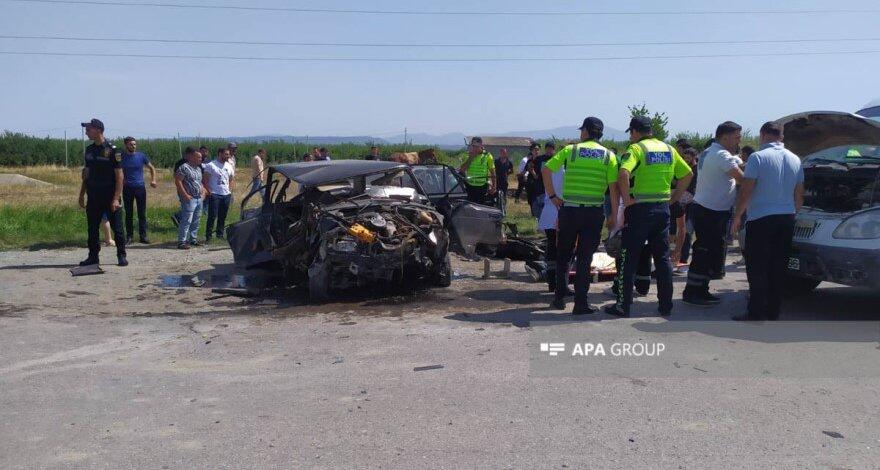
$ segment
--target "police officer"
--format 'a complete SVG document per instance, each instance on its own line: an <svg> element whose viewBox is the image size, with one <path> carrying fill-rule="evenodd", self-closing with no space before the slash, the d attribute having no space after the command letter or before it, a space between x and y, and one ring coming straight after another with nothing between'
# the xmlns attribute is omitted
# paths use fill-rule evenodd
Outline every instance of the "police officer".
<svg viewBox="0 0 880 470"><path fill-rule="evenodd" d="M659 309L660 316L671 315L673 290L672 277L672 268L669 255L670 202L678 201L692 179L691 169L673 147L653 137L651 120L643 116L632 117L629 128L631 144L621 159L618 183L625 207L621 254L622 267L618 274L618 295L616 304L606 307L605 312L618 317L629 317L633 294L634 280L644 244L648 240L655 266L658 289ZM673 194L670 186L674 178L678 180Z"/></svg>
<svg viewBox="0 0 880 470"><path fill-rule="evenodd" d="M465 174L467 181L467 186L466 188L469 201L479 204L485 204L488 195L494 193L496 186L496 179L494 159L491 153L484 150L483 145L483 141L481 137L473 137L468 148L468 157L460 168L461 173Z"/></svg>
<svg viewBox="0 0 880 470"><path fill-rule="evenodd" d="M119 209L124 177L121 166L122 156L120 151L104 137L104 125L98 118L81 124L85 129L86 134L93 143L85 149L85 165L79 197L79 205L86 209L88 232L88 247L89 251L87 259L81 262L81 266L98 264L100 247L99 230L103 214L107 215L113 229L116 242L118 266L127 266L125 243L125 235L122 225L122 213Z"/></svg>
<svg viewBox="0 0 880 470"><path fill-rule="evenodd" d="M590 282L589 272L592 259L600 241L602 228L605 218L603 207L606 189L611 193L612 210L608 217L609 227L616 223L619 200L617 184L618 170L616 155L597 142L603 137L604 123L596 117L587 117L580 128L581 134L581 143L566 146L545 162L541 171L547 197L559 210L558 218L555 296L550 308L564 310L567 287L568 268L574 247L577 242L575 289L575 300L572 315L592 314L596 310L589 306L587 298ZM565 169L562 192L563 197L559 197L551 175L561 168Z"/></svg>

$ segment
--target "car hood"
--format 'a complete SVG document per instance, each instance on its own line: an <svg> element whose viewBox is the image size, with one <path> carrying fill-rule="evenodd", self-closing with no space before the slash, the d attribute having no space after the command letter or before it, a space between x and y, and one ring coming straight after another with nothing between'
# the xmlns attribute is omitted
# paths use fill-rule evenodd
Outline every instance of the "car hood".
<svg viewBox="0 0 880 470"><path fill-rule="evenodd" d="M815 111L796 114L779 119L778 123L784 126L784 141L786 148L803 158L820 151L837 146L854 145L880 145L880 122L849 113L828 111Z"/></svg>
<svg viewBox="0 0 880 470"><path fill-rule="evenodd" d="M288 178L304 186L311 187L323 184L341 181L346 179L390 170L398 168L407 168L406 164L392 162L361 160L342 160L338 161L324 161L282 164L270 166L271 170L282 174Z"/></svg>

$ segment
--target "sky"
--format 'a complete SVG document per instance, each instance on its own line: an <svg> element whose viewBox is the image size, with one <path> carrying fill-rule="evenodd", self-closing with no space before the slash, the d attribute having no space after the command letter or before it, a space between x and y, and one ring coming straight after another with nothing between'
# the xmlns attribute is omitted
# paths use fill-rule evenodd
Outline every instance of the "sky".
<svg viewBox="0 0 880 470"><path fill-rule="evenodd" d="M95 117L103 120L111 136L159 137L176 135L241 136L275 134L388 136L401 133L495 133L576 125L587 115L600 116L608 127L625 129L629 118L627 106L644 103L652 110L667 112L670 130L710 132L722 121L733 120L754 131L764 122L797 112L820 109L854 111L880 94L880 53L795 56L517 62L399 62L263 61L75 56L0 55L0 129L39 135L80 134L79 122ZM0 35L27 35L278 42L291 42L472 44L718 41L722 44L625 46L442 48L212 45L0 38L0 51L308 58L330 57L432 59L493 58L584 58L862 51L880 50L880 33L875 33L880 13L760 14L754 10L877 9L876 0L790 1L741 0L736 2L667 0L533 1L319 0L164 0L168 3L281 7L479 12L496 11L525 12L622 12L733 10L753 12L747 14L558 16L510 15L381 15L55 4L0 0ZM862 38L874 41L815 43L728 44L732 41Z"/></svg>

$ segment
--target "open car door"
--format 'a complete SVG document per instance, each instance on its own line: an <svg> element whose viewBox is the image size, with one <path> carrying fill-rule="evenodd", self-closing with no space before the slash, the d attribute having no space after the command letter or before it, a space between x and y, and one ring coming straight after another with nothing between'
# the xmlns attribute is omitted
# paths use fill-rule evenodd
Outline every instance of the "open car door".
<svg viewBox="0 0 880 470"><path fill-rule="evenodd" d="M268 176L269 183L259 188L254 188L241 202L241 220L227 227L227 240L232 251L235 264L240 267L250 268L274 261L272 254L275 244L271 235L271 225L273 213L272 197L282 182L279 176L284 180L283 175L275 173L270 169Z"/></svg>
<svg viewBox="0 0 880 470"><path fill-rule="evenodd" d="M467 200L464 178L456 171L449 166L437 164L435 165L412 165L412 171L431 202L446 219L446 224L452 238L454 250L468 256L473 255L478 244L493 248L500 244L503 238L502 211L494 207L477 204Z"/></svg>

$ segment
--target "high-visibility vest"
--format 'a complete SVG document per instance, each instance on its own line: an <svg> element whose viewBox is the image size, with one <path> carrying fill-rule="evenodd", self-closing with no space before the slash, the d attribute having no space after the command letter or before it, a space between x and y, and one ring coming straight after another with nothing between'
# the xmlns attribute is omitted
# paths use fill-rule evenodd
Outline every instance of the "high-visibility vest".
<svg viewBox="0 0 880 470"><path fill-rule="evenodd" d="M568 146L564 149L566 152L571 151L564 164L565 170L563 188L564 200L566 204L597 206L603 205L606 191L609 185L616 181L617 167L616 156L611 151L593 140Z"/></svg>
<svg viewBox="0 0 880 470"><path fill-rule="evenodd" d="M487 184L489 173L489 160L494 163L493 156L484 150L481 155L475 156L466 172L467 183L471 186L484 186Z"/></svg>
<svg viewBox="0 0 880 470"><path fill-rule="evenodd" d="M648 138L632 144L628 148L621 165L625 168L632 167L630 159L635 159L635 167L630 170L634 180L634 184L631 189L632 196L640 202L668 202L671 196L671 185L674 177L676 160L681 158L670 145L655 138Z"/></svg>

